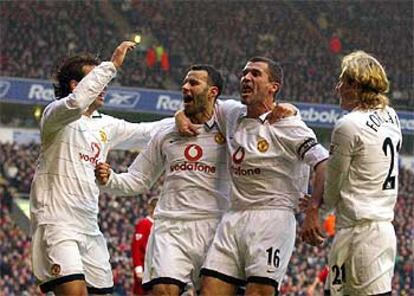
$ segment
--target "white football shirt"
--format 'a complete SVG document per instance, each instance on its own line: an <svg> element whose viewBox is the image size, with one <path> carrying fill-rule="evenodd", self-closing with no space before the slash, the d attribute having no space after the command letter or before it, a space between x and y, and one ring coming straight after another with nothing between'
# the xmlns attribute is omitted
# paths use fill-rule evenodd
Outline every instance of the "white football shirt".
<svg viewBox="0 0 414 296"><path fill-rule="evenodd" d="M387 106L384 110L378 109L366 111L353 111L346 115L338 121L333 131L325 185L324 203L328 209L336 208L337 227L347 227L366 220L383 221L389 221L393 220L398 188L398 157L402 142L402 137L399 119L394 109Z"/></svg>
<svg viewBox="0 0 414 296"><path fill-rule="evenodd" d="M198 125L200 134L196 137L184 137L179 134L174 124L155 135L145 150L139 154L126 173L118 174L112 173L104 190L117 195L129 195L144 192L150 188L158 178L162 172L166 172L161 194L155 212L155 217L160 217L176 219L197 219L213 217L220 217L228 208L228 199L230 184L227 168L227 163L225 139L218 129L213 117L203 125Z"/></svg>
<svg viewBox="0 0 414 296"><path fill-rule="evenodd" d="M309 179L309 167L313 168L322 161L328 158L328 152L319 144L313 131L301 120L300 115L285 118L273 124L269 123L266 119L267 113L263 114L260 118L246 118L246 107L234 100L228 100L217 103L216 111L220 129L225 133L229 155L230 173L233 183L231 194L231 205L233 209L272 208L285 208L291 210L295 209L299 199L307 190Z"/></svg>
<svg viewBox="0 0 414 296"><path fill-rule="evenodd" d="M30 193L31 209L31 217L33 229L40 224L52 224L59 225L89 234L94 234L99 232L97 220L99 189L95 181L94 169L97 162L105 160L110 149L117 148L121 145L125 148L143 149L151 137L158 129L169 122L173 122L173 119L164 120L160 123L131 123L95 112L91 117L82 115L115 75L117 68L110 62L103 62L95 68L81 80L73 92L66 97L50 103L45 109L40 123L41 135L41 149Z"/></svg>

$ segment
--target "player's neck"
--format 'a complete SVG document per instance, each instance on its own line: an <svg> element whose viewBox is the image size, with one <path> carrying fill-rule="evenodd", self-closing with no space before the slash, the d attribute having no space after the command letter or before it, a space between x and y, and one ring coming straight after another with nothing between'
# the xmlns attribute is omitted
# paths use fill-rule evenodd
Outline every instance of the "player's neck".
<svg viewBox="0 0 414 296"><path fill-rule="evenodd" d="M256 104L248 105L247 108L247 117L250 118L258 118L263 114L267 112L272 110L274 106L273 101L274 100L268 100L264 101L258 102Z"/></svg>
<svg viewBox="0 0 414 296"><path fill-rule="evenodd" d="M92 104L93 105L88 106L90 107L82 114L88 117L91 117L93 113L97 110L99 109L96 107Z"/></svg>
<svg viewBox="0 0 414 296"><path fill-rule="evenodd" d="M192 123L197 124L203 124L208 121L212 118L214 112L214 108L208 108L203 111L193 115L189 117Z"/></svg>

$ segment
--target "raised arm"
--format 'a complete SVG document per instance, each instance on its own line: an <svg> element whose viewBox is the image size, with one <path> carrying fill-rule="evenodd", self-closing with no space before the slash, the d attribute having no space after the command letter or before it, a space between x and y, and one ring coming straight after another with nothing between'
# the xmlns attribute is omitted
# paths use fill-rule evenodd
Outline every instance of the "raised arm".
<svg viewBox="0 0 414 296"><path fill-rule="evenodd" d="M100 93L101 94L116 74L117 70L123 63L127 52L135 47L135 43L127 41L125 41L116 48L113 54L110 62L103 62L97 66L84 77L77 84L69 95L59 100L54 101L47 106L43 114L41 122L42 134L52 133L58 130L68 124L79 119L82 115L94 101Z"/></svg>

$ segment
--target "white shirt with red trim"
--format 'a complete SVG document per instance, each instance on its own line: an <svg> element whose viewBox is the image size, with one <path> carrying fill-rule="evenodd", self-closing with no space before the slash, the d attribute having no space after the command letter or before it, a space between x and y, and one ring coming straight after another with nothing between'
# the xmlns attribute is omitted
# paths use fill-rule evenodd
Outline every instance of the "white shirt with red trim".
<svg viewBox="0 0 414 296"><path fill-rule="evenodd" d="M258 118L246 118L246 107L233 100L219 102L216 106L216 112L220 129L225 133L229 155L230 173L233 184L231 192L231 204L233 209L272 208L285 208L291 210L295 210L299 198L307 191L309 179L309 168L313 168L322 161L328 158L328 151L319 144L313 131L304 123L299 115L292 116L271 124L266 120L267 113L263 114Z"/></svg>
<svg viewBox="0 0 414 296"><path fill-rule="evenodd" d="M50 103L45 109L40 123L41 137L41 144L40 153L30 193L31 209L31 217L33 228L41 224L52 224L59 225L89 234L94 234L100 232L97 221L99 189L95 181L94 169L97 162L106 160L109 150L120 147L142 149L158 129L168 122L173 122L173 118L166 120L162 123L131 123L95 112L89 117L83 114L116 74L116 67L110 62L103 62L82 79L72 93L66 97Z"/></svg>
<svg viewBox="0 0 414 296"><path fill-rule="evenodd" d="M126 173L119 174L111 173L105 191L120 195L129 195L144 192L150 189L161 173L165 172L165 177L161 194L155 212L155 217L160 217L176 219L197 219L213 217L220 217L228 208L228 198L230 183L227 167L226 147L224 137L219 131L213 117L203 125L199 125L200 134L196 137L184 137L179 134L174 124L154 136L145 151L139 154Z"/></svg>

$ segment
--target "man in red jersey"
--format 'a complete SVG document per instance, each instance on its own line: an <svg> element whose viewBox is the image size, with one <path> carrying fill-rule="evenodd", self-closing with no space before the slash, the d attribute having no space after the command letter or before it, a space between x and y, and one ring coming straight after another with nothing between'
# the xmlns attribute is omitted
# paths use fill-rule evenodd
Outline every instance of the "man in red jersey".
<svg viewBox="0 0 414 296"><path fill-rule="evenodd" d="M139 220L135 226L135 230L132 241L131 246L131 251L133 263L134 280L133 291L133 295L145 295L145 292L142 286L142 281L146 248L148 240L153 224L153 217L154 211L158 201L158 197L153 197L148 200L147 208L148 216Z"/></svg>

